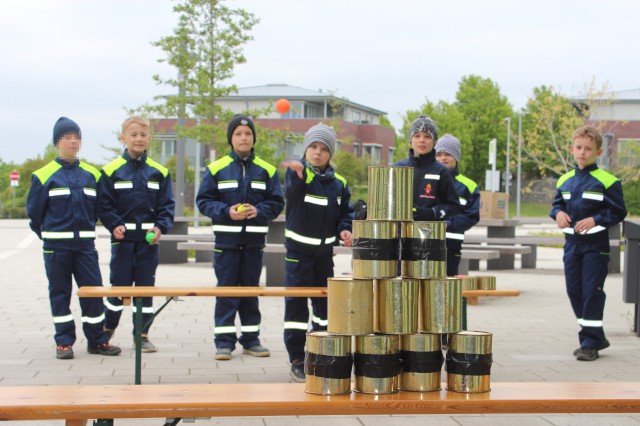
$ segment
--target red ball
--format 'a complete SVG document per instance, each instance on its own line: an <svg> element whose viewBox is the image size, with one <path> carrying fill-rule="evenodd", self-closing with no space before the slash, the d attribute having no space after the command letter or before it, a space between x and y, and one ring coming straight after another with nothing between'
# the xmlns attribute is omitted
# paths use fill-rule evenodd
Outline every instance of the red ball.
<svg viewBox="0 0 640 426"><path fill-rule="evenodd" d="M276 106L276 110L281 114L286 114L290 109L290 102L286 99L282 98L277 101L275 105Z"/></svg>

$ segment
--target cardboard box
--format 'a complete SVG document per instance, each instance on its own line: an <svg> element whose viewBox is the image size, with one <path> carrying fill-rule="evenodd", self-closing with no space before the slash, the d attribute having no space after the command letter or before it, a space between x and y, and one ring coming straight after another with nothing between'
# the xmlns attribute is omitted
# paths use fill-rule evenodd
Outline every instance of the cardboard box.
<svg viewBox="0 0 640 426"><path fill-rule="evenodd" d="M507 204L509 200L509 195L506 193L498 192L480 191L480 219L505 219L506 217Z"/></svg>

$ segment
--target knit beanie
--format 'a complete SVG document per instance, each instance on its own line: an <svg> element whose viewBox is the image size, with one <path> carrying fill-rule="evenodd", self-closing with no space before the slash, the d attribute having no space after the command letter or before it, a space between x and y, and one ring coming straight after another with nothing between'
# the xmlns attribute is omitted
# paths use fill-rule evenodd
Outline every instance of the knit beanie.
<svg viewBox="0 0 640 426"><path fill-rule="evenodd" d="M438 141L435 148L436 153L444 152L450 154L459 164L461 157L461 145L459 139L454 136L449 134L444 134Z"/></svg>
<svg viewBox="0 0 640 426"><path fill-rule="evenodd" d="M424 115L421 115L415 119L410 128L410 136L409 141L411 144L411 140L414 134L418 132L425 132L429 134L432 138L435 143L438 139L437 126L436 122L432 119Z"/></svg>
<svg viewBox="0 0 640 426"><path fill-rule="evenodd" d="M324 144L329 150L331 157L333 157L337 140L337 136L334 128L321 123L319 123L309 128L304 137L303 144L303 151L304 153L313 142L319 142Z"/></svg>
<svg viewBox="0 0 640 426"><path fill-rule="evenodd" d="M53 130L53 143L56 147L60 138L66 134L71 133L77 134L81 138L81 131L77 123L70 119L66 117L60 117L55 124Z"/></svg>
<svg viewBox="0 0 640 426"><path fill-rule="evenodd" d="M253 140L254 146L257 141L256 133L254 124L252 120L248 115L242 114L235 114L231 119L228 125L227 134L228 144L232 146L232 136L235 130L238 126L243 125L248 126L251 130L253 134L254 142Z"/></svg>

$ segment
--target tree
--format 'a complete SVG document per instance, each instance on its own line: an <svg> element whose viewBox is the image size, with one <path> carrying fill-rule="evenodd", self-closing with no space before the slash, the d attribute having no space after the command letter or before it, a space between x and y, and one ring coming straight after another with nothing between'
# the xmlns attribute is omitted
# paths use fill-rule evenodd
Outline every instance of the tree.
<svg viewBox="0 0 640 426"><path fill-rule="evenodd" d="M159 62L166 62L177 69L177 77L164 79L158 75L153 76L156 83L176 88L178 95L159 96L154 99L161 103L154 106L143 106L144 110L157 113L165 117L188 117L196 120L197 124L189 127L183 126L177 129L179 137L192 138L209 145L219 152L225 150L226 137L220 137L224 132L224 124L219 119L223 111L216 102L217 98L227 95L236 90L235 85L224 85L225 81L232 77L235 65L246 62L242 49L244 44L253 39L249 33L258 20L254 15L242 9L233 9L224 5L224 0L182 0L175 5L173 10L180 15L178 25L173 35L162 38L152 45L159 47L166 53L167 57Z"/></svg>

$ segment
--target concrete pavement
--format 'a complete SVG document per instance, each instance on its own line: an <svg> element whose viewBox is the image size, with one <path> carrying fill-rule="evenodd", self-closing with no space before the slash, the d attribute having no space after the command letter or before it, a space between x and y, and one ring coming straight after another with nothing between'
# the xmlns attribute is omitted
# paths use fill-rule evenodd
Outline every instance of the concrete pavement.
<svg viewBox="0 0 640 426"><path fill-rule="evenodd" d="M594 362L579 362L571 355L577 344L577 325L565 293L560 249L539 248L538 269L481 272L497 276L497 287L518 289L523 293L518 298L485 298L468 310L468 329L494 332L492 381L553 381L586 382L640 381L640 340L633 331L633 305L622 303L622 274L609 275L605 288L608 296L604 321L611 347L601 352L601 358ZM0 355L0 386L106 384L133 384L134 354L132 345L130 311L126 311L112 342L124 349L120 357L105 357L87 354L79 320L80 313L76 295L72 302L78 337L73 360L55 360L55 348L40 241L30 231L26 220L1 220L0 225L0 281L5 296L0 301L0 338L3 343ZM236 349L232 361L214 361L213 356L213 298L193 297L169 304L156 320L150 332L151 340L160 348L157 353L143 355L142 383L269 383L289 382L289 366L282 336L284 302L281 298L261 298L260 303L263 316L261 342L273 352L270 358L253 358ZM541 415L387 416L332 417L331 422L340 425L424 424L459 425L504 425L517 423L521 426L538 425L640 425L640 415ZM177 265L160 265L157 275L157 286L199 286L214 285L215 277L210 264L189 263ZM322 418L256 418L204 419L195 423L205 425L259 425L278 426L294 424L321 425L327 421ZM106 237L97 240L104 283L108 283L109 241ZM336 256L336 276L348 273L350 268L349 256ZM161 425L162 420L116 420L119 425ZM63 425L62 421L33 422L13 422L17 425ZM157 309L165 300L158 298L153 304Z"/></svg>

